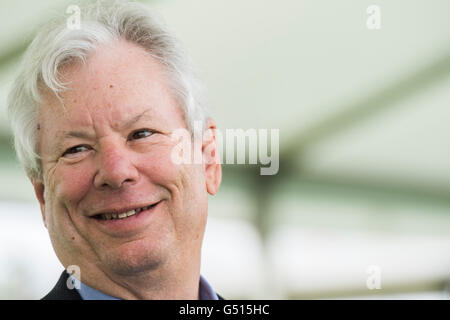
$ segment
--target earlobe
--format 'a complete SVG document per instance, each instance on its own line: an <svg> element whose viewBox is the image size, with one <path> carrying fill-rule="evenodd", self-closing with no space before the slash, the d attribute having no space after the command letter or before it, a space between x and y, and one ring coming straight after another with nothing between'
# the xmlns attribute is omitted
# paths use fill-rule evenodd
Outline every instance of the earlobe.
<svg viewBox="0 0 450 320"><path fill-rule="evenodd" d="M217 138L216 126L213 120L210 117L207 122L207 125L203 139L202 148L204 163L206 182L206 189L209 194L214 195L218 190L220 186L222 178L222 171L220 161Z"/></svg>
<svg viewBox="0 0 450 320"><path fill-rule="evenodd" d="M206 176L206 184L207 192L212 195L214 195L218 190L220 186L222 177L222 171L220 163L217 163L213 165L210 165L211 167L207 169Z"/></svg>
<svg viewBox="0 0 450 320"><path fill-rule="evenodd" d="M45 186L43 182L39 179L31 179L31 183L33 184L34 191L37 199L38 199L40 206L42 218L45 226L47 227L46 223L45 212L45 199L44 195L45 191Z"/></svg>

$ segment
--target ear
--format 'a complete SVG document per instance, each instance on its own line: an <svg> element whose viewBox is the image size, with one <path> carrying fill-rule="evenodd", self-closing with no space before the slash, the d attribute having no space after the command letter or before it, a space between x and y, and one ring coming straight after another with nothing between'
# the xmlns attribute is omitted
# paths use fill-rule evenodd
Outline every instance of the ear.
<svg viewBox="0 0 450 320"><path fill-rule="evenodd" d="M222 178L222 172L218 147L217 134L215 122L210 118L208 118L202 142L202 151L206 181L206 186L208 194L214 195L218 190L220 186Z"/></svg>
<svg viewBox="0 0 450 320"><path fill-rule="evenodd" d="M41 179L35 178L30 178L30 180L33 185L35 194L37 199L38 199L40 206L42 218L45 226L47 227L45 215L45 199L44 195L45 191L45 186Z"/></svg>

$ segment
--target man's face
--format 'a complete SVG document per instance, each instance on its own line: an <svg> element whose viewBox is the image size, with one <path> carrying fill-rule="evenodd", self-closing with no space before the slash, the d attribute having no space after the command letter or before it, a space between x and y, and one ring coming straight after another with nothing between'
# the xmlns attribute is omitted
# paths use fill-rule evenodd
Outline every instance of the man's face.
<svg viewBox="0 0 450 320"><path fill-rule="evenodd" d="M184 259L198 259L207 216L207 192L215 193L221 181L220 164L210 166L203 164L181 165L171 162L171 153L177 142L171 139L171 133L178 128L186 128L182 111L169 91L162 67L157 60L149 56L140 48L125 42L118 42L109 46L100 47L88 60L86 65L73 65L62 70L63 80L70 81L69 90L62 94L66 113L55 97L47 94L39 113L38 148L42 158L43 182L35 181L34 185L46 226L56 253L64 266L75 264L87 269L96 268L108 274L138 274L171 263L183 263ZM133 209L143 210L136 214L120 219L111 219L111 214L134 213Z"/></svg>

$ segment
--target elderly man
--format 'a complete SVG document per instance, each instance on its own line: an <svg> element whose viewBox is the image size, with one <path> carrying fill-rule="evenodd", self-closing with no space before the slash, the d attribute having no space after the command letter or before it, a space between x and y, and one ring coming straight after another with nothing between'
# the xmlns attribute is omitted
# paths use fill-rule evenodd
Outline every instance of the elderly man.
<svg viewBox="0 0 450 320"><path fill-rule="evenodd" d="M173 160L173 150L179 144L172 134L179 129L189 130L190 137L201 140L189 145L205 159L209 156L218 160L217 142L214 121L206 116L199 83L178 43L158 20L138 4L119 2L102 2L81 10L80 28L68 28L65 20L53 22L36 36L25 55L22 68L9 97L9 111L18 157L33 185L55 253L65 268L74 267L80 271L71 275L64 271L55 287L44 299L219 299L218 295L200 274L201 247L206 224L208 207L207 194L215 195L221 182L221 169L219 161L204 161L200 163L178 163ZM202 124L199 134L194 127L195 120Z"/></svg>

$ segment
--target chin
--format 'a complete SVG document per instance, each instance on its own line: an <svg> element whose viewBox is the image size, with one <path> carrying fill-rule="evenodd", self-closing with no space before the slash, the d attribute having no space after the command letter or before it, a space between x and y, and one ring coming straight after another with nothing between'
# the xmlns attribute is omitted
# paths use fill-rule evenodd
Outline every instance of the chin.
<svg viewBox="0 0 450 320"><path fill-rule="evenodd" d="M133 241L123 245L121 247L110 250L106 253L102 254L102 260L109 270L118 275L129 276L137 275L160 268L167 260L167 250L163 250L162 246L157 246L145 245L145 243L133 243L137 241Z"/></svg>
<svg viewBox="0 0 450 320"><path fill-rule="evenodd" d="M153 270L157 270L162 264L161 260L149 259L145 259L138 261L132 262L121 257L118 259L112 259L107 262L109 271L110 269L114 274L122 276L137 276L149 272Z"/></svg>

